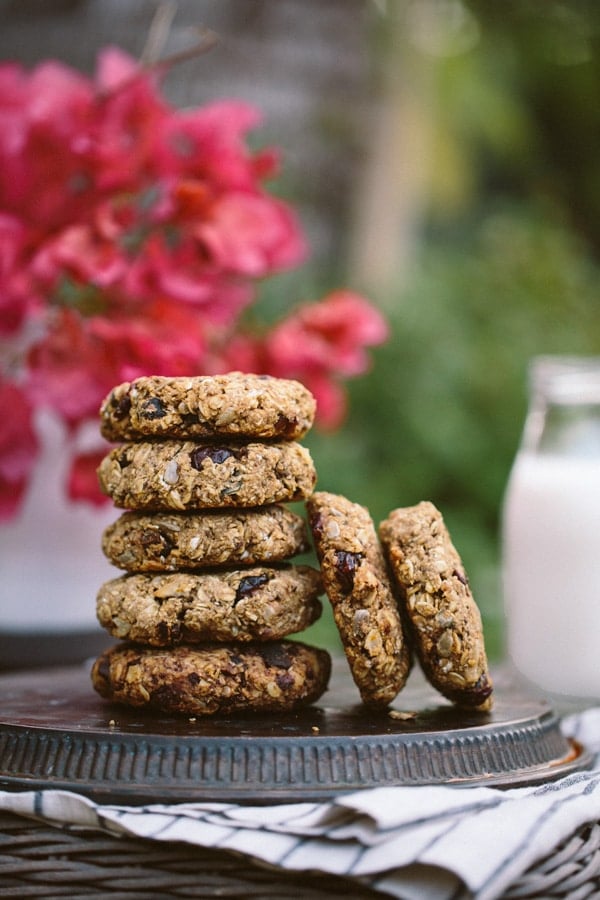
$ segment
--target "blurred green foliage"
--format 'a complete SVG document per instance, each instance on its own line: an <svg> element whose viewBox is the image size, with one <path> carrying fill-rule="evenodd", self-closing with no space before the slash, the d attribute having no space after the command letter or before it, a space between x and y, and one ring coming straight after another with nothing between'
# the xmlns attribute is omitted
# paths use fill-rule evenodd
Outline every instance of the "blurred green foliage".
<svg viewBox="0 0 600 900"><path fill-rule="evenodd" d="M462 10L461 28L468 29L468 40L450 42L448 52L429 58L435 101L423 114L431 117L434 136L433 161L418 254L402 287L383 299L390 318L392 339L375 353L372 372L351 384L349 418L341 430L333 434L311 433L307 440L318 467L320 488L342 493L368 506L377 522L393 508L429 498L442 510L482 610L489 654L497 659L503 651L503 617L501 583L501 512L503 495L525 417L528 360L541 353L600 355L600 3L539 1L494 3L474 2L445 4ZM317 640L335 641L329 614L313 632Z"/></svg>

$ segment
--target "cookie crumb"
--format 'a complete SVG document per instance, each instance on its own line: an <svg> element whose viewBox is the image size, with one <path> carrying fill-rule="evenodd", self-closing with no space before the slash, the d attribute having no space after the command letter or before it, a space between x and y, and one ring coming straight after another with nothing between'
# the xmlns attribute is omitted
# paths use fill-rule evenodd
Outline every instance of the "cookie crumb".
<svg viewBox="0 0 600 900"><path fill-rule="evenodd" d="M402 711L393 709L388 713L389 718L402 721L408 721L416 718L418 714L416 711Z"/></svg>

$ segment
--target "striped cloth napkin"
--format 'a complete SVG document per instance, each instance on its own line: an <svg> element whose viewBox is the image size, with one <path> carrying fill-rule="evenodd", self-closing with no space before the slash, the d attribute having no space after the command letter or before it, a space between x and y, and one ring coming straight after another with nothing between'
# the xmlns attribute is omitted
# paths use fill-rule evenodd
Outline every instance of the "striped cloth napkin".
<svg viewBox="0 0 600 900"><path fill-rule="evenodd" d="M409 900L445 900L472 897L484 900L501 897L506 888L533 864L583 824L600 820L600 706L563 719L564 732L582 742L596 755L593 768L541 786L503 790L481 787L384 787L347 794L328 802L248 807L224 803L156 804L140 807L97 804L78 794L62 791L0 792L0 809L42 819L54 825L91 828L161 841L182 841L195 845L233 850L269 864L296 871L316 870L350 877L389 896Z"/></svg>

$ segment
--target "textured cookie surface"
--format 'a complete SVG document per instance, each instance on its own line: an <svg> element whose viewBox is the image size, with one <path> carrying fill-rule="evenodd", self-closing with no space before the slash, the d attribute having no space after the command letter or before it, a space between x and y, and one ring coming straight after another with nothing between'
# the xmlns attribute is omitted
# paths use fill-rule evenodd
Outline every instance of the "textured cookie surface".
<svg viewBox="0 0 600 900"><path fill-rule="evenodd" d="M444 695L457 704L472 707L489 708L491 704L492 683L489 674L480 613L471 593L460 557L452 543L441 514L431 502L424 501L416 506L394 510L380 526L380 535L397 587L399 601L404 605L416 651L425 673L433 685Z"/></svg>
<svg viewBox="0 0 600 900"><path fill-rule="evenodd" d="M99 484L118 507L156 510L249 507L303 499L311 493L316 481L315 468L307 448L296 442L205 445L190 441L163 440L125 443L116 447L105 456L98 469Z"/></svg>
<svg viewBox="0 0 600 900"><path fill-rule="evenodd" d="M157 436L210 439L230 438L295 440L303 436L313 424L316 404L313 395L298 381L234 372L223 375L171 378L159 376L142 377L115 387L103 402L101 409L101 432L110 440L136 439Z"/></svg>
<svg viewBox="0 0 600 900"><path fill-rule="evenodd" d="M340 496L325 492L316 492L307 502L309 521L321 567L325 590L331 602L336 623L354 680L366 705L383 706L389 704L403 687L410 669L410 654L405 640L399 611L388 580L385 563L372 519L365 508Z"/></svg>
<svg viewBox="0 0 600 900"><path fill-rule="evenodd" d="M265 712L290 710L317 700L326 689L330 677L331 661L326 651L295 642L284 641L252 645L206 645L201 648L194 648L184 645L168 649L159 649L120 644L102 654L92 667L92 682L99 694L112 701L135 707L145 707L165 712L198 716L239 711Z"/></svg>
<svg viewBox="0 0 600 900"><path fill-rule="evenodd" d="M114 637L153 646L166 646L187 642L274 640L302 630L314 622L322 611L318 597L322 589L320 574L310 566L289 566L282 567L253 567L243 570L214 572L201 574L189 572L126 575L104 583L97 594L96 609L98 620Z"/></svg>
<svg viewBox="0 0 600 900"><path fill-rule="evenodd" d="M131 572L158 571L174 571L180 569L202 569L210 567L243 565L284 560L307 550L309 545L304 519L279 504L266 507L248 510L190 512L154 513L126 512L106 528L102 537L102 549L110 561L117 566Z"/></svg>

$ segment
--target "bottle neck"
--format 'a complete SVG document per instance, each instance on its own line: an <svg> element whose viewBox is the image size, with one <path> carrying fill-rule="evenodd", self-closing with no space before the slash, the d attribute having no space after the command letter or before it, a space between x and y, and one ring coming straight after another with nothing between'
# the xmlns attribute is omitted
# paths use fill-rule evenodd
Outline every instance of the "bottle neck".
<svg viewBox="0 0 600 900"><path fill-rule="evenodd" d="M524 433L523 448L529 451L543 453L566 454L580 456L600 456L600 404L566 404L547 403L543 405L539 404L528 415Z"/></svg>
<svg viewBox="0 0 600 900"><path fill-rule="evenodd" d="M530 372L530 403L524 431L522 446L526 451L542 453L565 454L575 456L600 457L600 358L541 357L534 360Z"/></svg>

